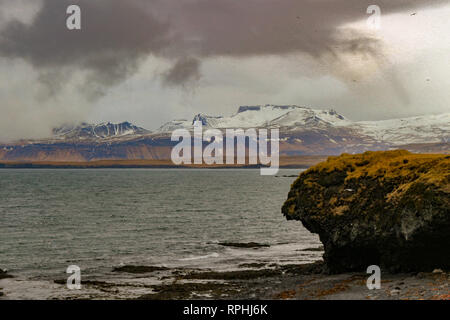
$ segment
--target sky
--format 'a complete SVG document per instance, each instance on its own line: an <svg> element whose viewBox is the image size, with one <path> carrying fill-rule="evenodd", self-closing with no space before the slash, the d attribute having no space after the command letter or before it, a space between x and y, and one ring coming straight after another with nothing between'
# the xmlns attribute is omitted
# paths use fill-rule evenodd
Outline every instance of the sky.
<svg viewBox="0 0 450 320"><path fill-rule="evenodd" d="M52 128L64 124L81 122L128 121L152 130L173 119L191 119L194 114L229 115L235 113L240 105L293 104L321 109L333 109L353 120L375 120L450 112L450 66L448 55L450 49L450 1L426 0L126 0L0 0L0 141L49 136ZM67 6L75 4L81 8L81 30L67 30ZM378 5L381 11L379 30L367 25L369 5Z"/></svg>

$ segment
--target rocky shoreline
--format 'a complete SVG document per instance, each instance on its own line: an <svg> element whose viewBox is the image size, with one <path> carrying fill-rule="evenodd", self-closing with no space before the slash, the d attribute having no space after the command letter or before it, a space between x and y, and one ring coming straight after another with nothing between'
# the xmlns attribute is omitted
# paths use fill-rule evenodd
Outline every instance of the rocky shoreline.
<svg viewBox="0 0 450 320"><path fill-rule="evenodd" d="M251 266L243 265L239 270L223 271L192 269L169 269L158 266L129 266L113 269L115 273L126 273L136 278L125 281L86 279L82 280L83 293L65 289L66 279L57 279L52 282L59 290L66 291L65 295L52 297L52 299L122 299L145 300L172 300L176 299L191 300L219 300L224 299L231 300L251 300L255 299L270 300L420 300L450 300L450 272L441 270L430 272L402 273L381 273L381 290L369 290L366 285L368 274L360 272L351 272L335 274L326 273L326 268L322 260L314 263L298 265L255 264ZM145 285L143 279L156 276L161 283L150 285ZM140 290L141 294L129 295L123 293L130 289ZM7 292L0 299L9 299Z"/></svg>
<svg viewBox="0 0 450 320"><path fill-rule="evenodd" d="M309 261L315 261L323 251L323 260L305 264L287 264L256 261L234 266L232 270L184 268L170 268L166 266L124 265L112 268L105 278L82 278L83 291L66 290L66 278L54 279L45 284L56 292L50 299L126 299L149 300L247 299L356 300L450 300L450 255L448 249L450 241L450 155L414 155L406 151L368 152L361 155L344 155L332 158L302 173L292 186L282 211L288 220L300 220L309 231L319 234L323 247L297 249L317 256ZM367 281L371 274L365 273L369 265L379 265L381 269L381 289L368 290ZM252 250L263 250L272 246L264 243L219 242L218 246ZM9 299L12 289L3 285L15 280L10 274L0 269L0 299Z"/></svg>
<svg viewBox="0 0 450 320"><path fill-rule="evenodd" d="M220 272L221 271L197 271L181 272L173 279L169 278L166 283L151 287L154 292L140 296L138 299L160 300L185 299L252 299L275 300L295 299L304 300L342 299L347 300L399 300L411 299L446 300L450 299L450 274L439 270L429 273L385 274L382 278L382 286L380 290L369 290L366 285L368 274L362 273L345 273L331 275L325 272L326 268L322 260L315 263L299 265L270 265L255 269L250 269Z"/></svg>

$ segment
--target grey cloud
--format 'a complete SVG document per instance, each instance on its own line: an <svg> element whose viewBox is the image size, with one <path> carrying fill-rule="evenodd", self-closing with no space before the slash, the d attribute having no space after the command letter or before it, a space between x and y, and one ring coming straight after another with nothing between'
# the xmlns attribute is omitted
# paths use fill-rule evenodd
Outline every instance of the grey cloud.
<svg viewBox="0 0 450 320"><path fill-rule="evenodd" d="M223 56L279 55L298 52L307 54L319 59L334 59L342 53L364 54L377 58L382 47L378 41L362 33L347 32L338 28L346 23L367 18L366 9L374 1L362 0L248 0L243 1L229 0L126 0L42 0L42 7L31 24L15 21L8 23L0 32L0 56L11 58L22 58L47 74L55 74L63 67L66 73L67 68L86 71L86 91L92 96L101 95L104 90L118 83L135 73L143 59L150 55L166 57L174 61L174 65L164 76L165 83L175 85L199 78L199 62L205 57ZM435 4L447 3L449 1L403 0L377 0L384 14L414 9ZM65 28L66 9L69 4L78 4L82 9L82 31L70 31Z"/></svg>
<svg viewBox="0 0 450 320"><path fill-rule="evenodd" d="M45 0L41 9L31 25L16 21L10 23L0 32L0 55L9 58L22 58L47 74L55 74L60 69L64 68L63 72L67 72L70 67L76 70L88 70L87 78L101 87L108 87L121 81L135 72L140 61L150 53L159 54L169 43L169 27L167 23L155 18L152 12L147 8L152 6L150 1L145 2L138 0L98 0L94 1L86 0ZM82 9L82 31L71 31L66 28L66 8L71 4L78 4Z"/></svg>
<svg viewBox="0 0 450 320"><path fill-rule="evenodd" d="M200 61L195 58L188 57L186 58L182 58L177 61L174 66L163 75L164 83L170 86L175 86L182 85L191 81L195 81L199 80L201 76L200 71Z"/></svg>
<svg viewBox="0 0 450 320"><path fill-rule="evenodd" d="M375 2L366 0L250 0L243 1L227 0L214 1L206 0L198 1L186 1L179 11L174 9L177 23L174 27L182 34L183 42L180 46L180 50L186 47L200 55L244 55L281 54L293 52L305 52L315 56L319 56L326 52L342 50L349 51L363 52L372 48L372 39L363 34L350 33L344 34L338 28L346 23L368 18L366 9ZM375 3L380 6L383 14L396 12L434 4L444 3L449 1L403 0L380 0Z"/></svg>

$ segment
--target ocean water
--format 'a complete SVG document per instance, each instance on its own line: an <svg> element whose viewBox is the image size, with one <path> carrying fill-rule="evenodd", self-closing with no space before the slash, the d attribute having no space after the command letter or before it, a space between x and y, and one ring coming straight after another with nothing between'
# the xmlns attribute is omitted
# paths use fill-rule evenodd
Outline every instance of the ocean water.
<svg viewBox="0 0 450 320"><path fill-rule="evenodd" d="M261 176L259 170L196 169L91 169L87 170L55 169L0 170L0 267L15 275L17 280L42 283L66 276L65 271L69 265L77 265L81 268L83 277L100 278L109 278L113 267L126 264L141 265L159 265L175 268L207 268L221 270L237 269L240 264L256 262L271 263L304 263L319 259L318 252L302 252L302 249L321 246L318 237L308 232L299 222L286 220L281 213L281 207L286 198L291 184L296 179L279 176L298 174L301 170L280 170L278 176ZM218 242L255 242L271 245L267 248L255 249L235 248L221 246ZM14 297L28 297L22 290L31 290L18 286L7 291Z"/></svg>

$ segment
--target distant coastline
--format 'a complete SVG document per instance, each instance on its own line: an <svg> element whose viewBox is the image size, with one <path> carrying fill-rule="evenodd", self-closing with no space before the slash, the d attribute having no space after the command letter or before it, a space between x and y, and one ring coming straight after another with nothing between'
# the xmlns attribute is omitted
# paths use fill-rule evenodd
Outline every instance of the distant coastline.
<svg viewBox="0 0 450 320"><path fill-rule="evenodd" d="M78 162L74 161L0 161L0 168L3 169L86 169L109 168L113 169L128 168L137 168L174 169L178 168L189 169L197 169L201 168L216 169L256 169L262 167L262 165L230 165L226 164L220 165L208 165L204 164L198 165L174 165L171 160L96 160L94 161L82 161ZM326 160L329 156L293 156L291 157L280 157L280 169L305 169Z"/></svg>

